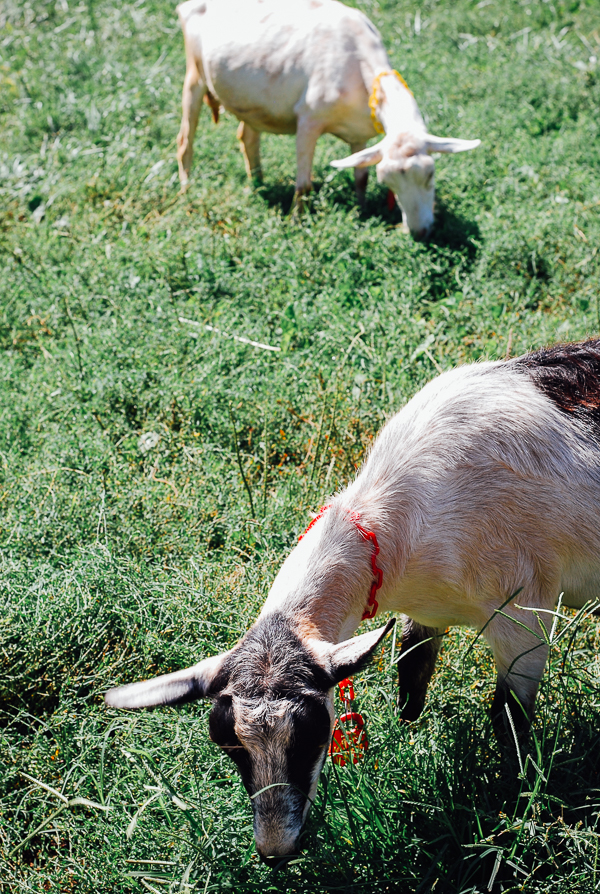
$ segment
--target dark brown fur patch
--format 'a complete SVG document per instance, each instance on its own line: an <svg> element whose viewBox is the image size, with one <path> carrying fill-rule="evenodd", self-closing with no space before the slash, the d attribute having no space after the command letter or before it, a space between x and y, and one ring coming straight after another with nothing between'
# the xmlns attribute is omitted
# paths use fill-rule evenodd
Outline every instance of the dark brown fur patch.
<svg viewBox="0 0 600 894"><path fill-rule="evenodd" d="M556 345L518 358L509 362L518 368L526 369L539 389L563 412L594 427L596 436L600 436L600 340L596 339L578 343Z"/></svg>

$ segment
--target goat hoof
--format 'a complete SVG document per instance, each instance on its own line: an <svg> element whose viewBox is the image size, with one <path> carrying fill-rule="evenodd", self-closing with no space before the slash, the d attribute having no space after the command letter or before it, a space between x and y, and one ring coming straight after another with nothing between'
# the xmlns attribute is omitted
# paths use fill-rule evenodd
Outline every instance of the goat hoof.
<svg viewBox="0 0 600 894"><path fill-rule="evenodd" d="M415 722L421 715L424 708L424 701L409 698L402 701L398 700L399 720L406 722Z"/></svg>

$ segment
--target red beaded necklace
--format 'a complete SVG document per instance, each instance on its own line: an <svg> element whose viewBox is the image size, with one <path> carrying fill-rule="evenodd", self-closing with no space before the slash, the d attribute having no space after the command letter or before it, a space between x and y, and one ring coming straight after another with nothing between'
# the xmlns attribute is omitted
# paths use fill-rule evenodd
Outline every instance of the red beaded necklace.
<svg viewBox="0 0 600 894"><path fill-rule="evenodd" d="M360 517L358 511L353 511L350 515L351 520L363 538L372 544L371 562L374 579L372 583L367 604L363 613L361 620L366 620L375 617L379 606L376 596L377 591L381 588L383 579L383 573L381 568L377 564L377 557L379 553L379 548L377 538L374 532L368 530L359 523ZM321 507L304 532L299 538L300 541L312 527L324 514L331 506L331 504L327 504Z"/></svg>

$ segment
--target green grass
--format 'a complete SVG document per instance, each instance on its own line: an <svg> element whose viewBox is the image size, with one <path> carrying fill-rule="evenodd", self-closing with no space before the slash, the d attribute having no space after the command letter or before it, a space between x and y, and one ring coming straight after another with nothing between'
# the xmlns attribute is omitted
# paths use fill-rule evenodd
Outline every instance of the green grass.
<svg viewBox="0 0 600 894"><path fill-rule="evenodd" d="M598 334L600 314L599 3L446 0L360 4L381 30L394 65L407 78L433 133L484 140L478 151L437 161L437 226L429 244L416 244L399 231L400 215L386 211L385 191L371 182L364 216L354 206L352 178L328 167L346 148L330 138L318 143L312 208L299 222L288 217L295 173L294 144L289 136L264 139L265 186L255 191L247 183L230 115L215 128L203 110L190 190L179 195L174 152L185 58L173 7L164 1L4 2L0 7L0 600L0 892L357 892L590 892L600 885L599 622L586 618L556 643L540 697L530 760L504 769L487 714L494 683L490 656L471 631L450 633L420 722L402 727L394 716L395 674L390 647L356 685L372 748L357 768L327 768L308 827L304 856L279 874L259 865L254 853L249 802L231 765L207 739L207 706L133 715L105 710L101 694L108 686L177 668L233 645L254 618L279 565L325 496L348 481L380 425L434 374L459 363L519 353L544 343ZM204 324L282 349L269 353L205 329Z"/></svg>

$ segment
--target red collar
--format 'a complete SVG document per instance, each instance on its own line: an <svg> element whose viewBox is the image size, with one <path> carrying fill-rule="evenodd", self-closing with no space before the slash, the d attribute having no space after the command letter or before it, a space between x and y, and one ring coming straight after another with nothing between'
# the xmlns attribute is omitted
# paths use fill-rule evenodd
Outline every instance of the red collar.
<svg viewBox="0 0 600 894"><path fill-rule="evenodd" d="M381 568L377 564L377 557L379 553L379 548L377 538L374 532L366 530L359 522L360 516L358 512L354 511L350 513L350 518L360 534L365 540L370 541L372 545L371 562L374 579L372 583L368 600L361 620L366 620L375 617L379 606L376 596L377 591L381 588L383 579L383 573ZM300 541L312 527L324 514L331 507L331 503L321 507L316 515L311 521L304 533L299 536Z"/></svg>

